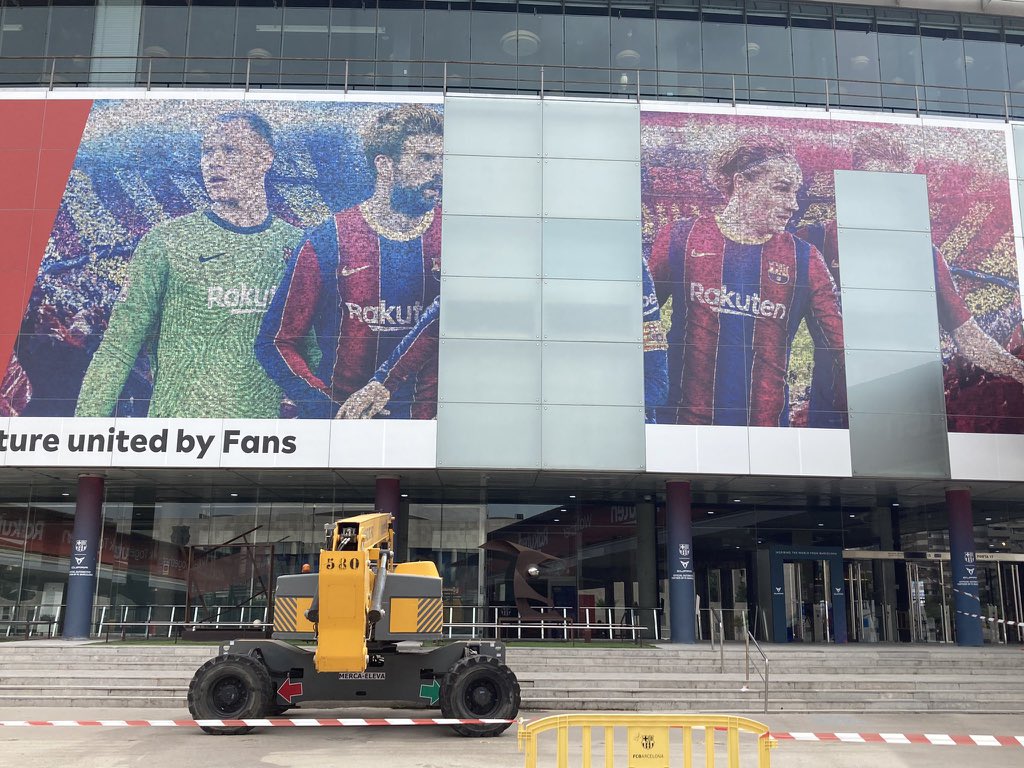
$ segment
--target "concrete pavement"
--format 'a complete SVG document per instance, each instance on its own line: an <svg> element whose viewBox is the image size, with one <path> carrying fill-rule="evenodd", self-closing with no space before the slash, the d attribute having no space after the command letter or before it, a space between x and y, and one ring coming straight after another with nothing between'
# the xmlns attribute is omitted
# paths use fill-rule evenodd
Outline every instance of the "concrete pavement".
<svg viewBox="0 0 1024 768"><path fill-rule="evenodd" d="M314 728L270 727L242 736L207 736L195 728L129 727L39 727L0 727L0 765L41 767L69 765L75 768L180 768L184 766L312 768L353 767L398 768L518 768L525 763L517 748L515 725L498 738L474 739L460 738L443 726L324 727ZM982 765L986 768L1020 768L1024 763L1024 747L997 747L782 742L772 755L773 768L861 768L865 766L893 768L959 768ZM758 718L776 732L818 732L966 734L1024 736L1024 716L920 715L892 716L771 714ZM139 720L184 719L189 716L183 709L101 709L33 707L0 709L0 720ZM294 717L438 717L437 711L348 709L296 709ZM554 739L542 739L541 750L549 755L547 765L553 765ZM603 764L601 747L595 748L595 764ZM527 712L528 720L554 713ZM752 757L743 759L743 767L757 765ZM627 765L624 754L615 763L621 768ZM719 765L724 764L724 747L720 746ZM702 749L694 764L703 767ZM619 746L625 742L625 733L620 731Z"/></svg>

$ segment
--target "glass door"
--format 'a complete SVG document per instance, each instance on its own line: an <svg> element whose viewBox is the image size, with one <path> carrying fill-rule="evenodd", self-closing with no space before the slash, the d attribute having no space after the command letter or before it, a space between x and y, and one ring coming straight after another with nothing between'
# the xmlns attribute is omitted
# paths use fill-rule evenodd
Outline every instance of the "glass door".
<svg viewBox="0 0 1024 768"><path fill-rule="evenodd" d="M1024 612L1022 603L1021 574L1021 562L991 561L978 563L979 598L983 619L982 632L986 642L1003 644L1024 642L1024 627L1021 623Z"/></svg>
<svg viewBox="0 0 1024 768"><path fill-rule="evenodd" d="M787 639L792 642L806 642L827 643L832 641L833 633L831 610L831 593L829 563L824 560L798 560L783 563L784 586L786 610Z"/></svg>
<svg viewBox="0 0 1024 768"><path fill-rule="evenodd" d="M943 560L919 561L907 561L907 572L908 590L910 597L909 623L912 642L952 642L950 606L951 602L948 593L948 562Z"/></svg>

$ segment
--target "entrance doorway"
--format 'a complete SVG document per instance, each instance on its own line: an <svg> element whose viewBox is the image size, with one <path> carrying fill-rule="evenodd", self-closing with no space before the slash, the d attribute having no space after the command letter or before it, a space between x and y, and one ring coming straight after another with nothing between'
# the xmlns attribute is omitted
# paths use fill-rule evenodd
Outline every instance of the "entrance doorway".
<svg viewBox="0 0 1024 768"><path fill-rule="evenodd" d="M832 642L834 628L832 623L830 571L828 560L798 560L783 563L785 590L787 640L791 642L808 642L825 643Z"/></svg>
<svg viewBox="0 0 1024 768"><path fill-rule="evenodd" d="M904 559L901 552L874 552L868 553L848 549L844 554L845 577L847 584L847 613L851 641L864 643L897 642L896 585L896 572L895 561Z"/></svg>
<svg viewBox="0 0 1024 768"><path fill-rule="evenodd" d="M951 582L948 554L944 553L945 559L908 560L906 569L908 593L910 597L909 606L909 625L911 642L945 643L953 642L950 586Z"/></svg>
<svg viewBox="0 0 1024 768"><path fill-rule="evenodd" d="M978 577L981 614L984 618L982 629L985 641L993 643L1024 643L1024 627L1021 623L1024 618L1024 601L1022 597L1022 582L1024 578L1024 555L995 555L978 553Z"/></svg>

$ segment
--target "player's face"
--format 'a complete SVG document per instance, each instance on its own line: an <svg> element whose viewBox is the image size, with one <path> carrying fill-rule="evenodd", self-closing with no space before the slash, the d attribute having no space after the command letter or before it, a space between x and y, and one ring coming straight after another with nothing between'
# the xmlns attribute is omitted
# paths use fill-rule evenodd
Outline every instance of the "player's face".
<svg viewBox="0 0 1024 768"><path fill-rule="evenodd" d="M759 234L765 236L784 230L789 221L798 209L797 194L802 182L802 174L797 164L789 159L781 158L767 162L761 169L761 173L751 179L738 174L734 180L734 193L747 225Z"/></svg>
<svg viewBox="0 0 1024 768"><path fill-rule="evenodd" d="M402 153L393 166L391 202L396 211L408 215L416 216L425 214L440 203L442 187L442 164L443 142L441 135L431 134L419 134L411 136L404 141Z"/></svg>
<svg viewBox="0 0 1024 768"><path fill-rule="evenodd" d="M273 154L267 142L243 120L235 120L227 123L218 124L204 137L201 158L201 170L205 187L210 198L215 202L239 205L245 204L249 199L265 198L265 177L273 159Z"/></svg>

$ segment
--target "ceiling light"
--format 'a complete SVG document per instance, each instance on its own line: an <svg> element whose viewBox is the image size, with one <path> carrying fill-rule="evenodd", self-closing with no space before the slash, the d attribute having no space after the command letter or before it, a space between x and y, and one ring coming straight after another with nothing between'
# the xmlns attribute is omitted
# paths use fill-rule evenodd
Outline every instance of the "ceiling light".
<svg viewBox="0 0 1024 768"><path fill-rule="evenodd" d="M560 522L560 520L559 518L555 518L554 517L553 522Z"/></svg>
<svg viewBox="0 0 1024 768"><path fill-rule="evenodd" d="M738 498L736 498L732 500L734 501L732 502L736 503L740 503L742 500Z"/></svg>
<svg viewBox="0 0 1024 768"><path fill-rule="evenodd" d="M511 56L530 56L534 54L539 50L540 44L540 39L538 35L528 30L516 29L503 34L500 40L500 46L505 53Z"/></svg>
<svg viewBox="0 0 1024 768"><path fill-rule="evenodd" d="M820 523L819 521L818 526L819 527L824 527L824 523Z"/></svg>
<svg viewBox="0 0 1024 768"><path fill-rule="evenodd" d="M570 495L569 497L570 499L574 499L577 497L574 495Z"/></svg>
<svg viewBox="0 0 1024 768"><path fill-rule="evenodd" d="M400 497L404 498L408 498L408 494L406 493L404 493L400 495L402 496Z"/></svg>
<svg viewBox="0 0 1024 768"><path fill-rule="evenodd" d="M990 522L992 521L992 517L986 517L985 520L986 522ZM65 495L67 495L66 493Z"/></svg>
<svg viewBox="0 0 1024 768"><path fill-rule="evenodd" d="M852 519L855 518L855 514L850 514L849 517L850 518Z"/></svg>
<svg viewBox="0 0 1024 768"><path fill-rule="evenodd" d="M238 493L237 492L233 492L229 494L231 495L229 496L233 497L237 497L238 495Z"/></svg>
<svg viewBox="0 0 1024 768"><path fill-rule="evenodd" d="M635 67L639 62L641 57L639 53L632 49L625 49L616 53L615 60L618 65L623 66Z"/></svg>
<svg viewBox="0 0 1024 768"><path fill-rule="evenodd" d="M896 502L894 502L893 504L892 502L892 507L896 508L900 507L900 503Z"/></svg>
<svg viewBox="0 0 1024 768"><path fill-rule="evenodd" d="M64 492L63 491L62 496L66 497L70 496L70 493L68 492Z"/></svg>
<svg viewBox="0 0 1024 768"><path fill-rule="evenodd" d="M706 513L709 515L713 515L715 514L714 511L710 510Z"/></svg>

